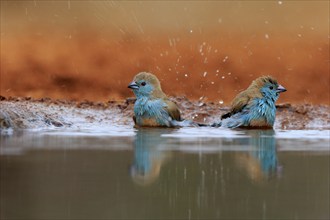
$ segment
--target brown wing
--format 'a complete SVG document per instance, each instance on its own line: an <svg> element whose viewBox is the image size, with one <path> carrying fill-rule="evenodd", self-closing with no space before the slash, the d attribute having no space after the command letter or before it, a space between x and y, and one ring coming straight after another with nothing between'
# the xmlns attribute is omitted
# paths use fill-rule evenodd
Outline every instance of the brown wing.
<svg viewBox="0 0 330 220"><path fill-rule="evenodd" d="M231 111L221 116L221 119L227 118L238 112L239 112L248 104L251 99L251 95L249 91L245 90L237 95L232 102L231 107Z"/></svg>
<svg viewBox="0 0 330 220"><path fill-rule="evenodd" d="M231 111L234 113L240 112L249 102L251 99L251 98L250 94L246 91L244 91L236 96L234 100L232 102Z"/></svg>
<svg viewBox="0 0 330 220"><path fill-rule="evenodd" d="M168 99L165 99L165 104L166 102L167 106L166 108L169 114L172 118L173 119L179 121L181 121L181 115L179 110L176 104Z"/></svg>

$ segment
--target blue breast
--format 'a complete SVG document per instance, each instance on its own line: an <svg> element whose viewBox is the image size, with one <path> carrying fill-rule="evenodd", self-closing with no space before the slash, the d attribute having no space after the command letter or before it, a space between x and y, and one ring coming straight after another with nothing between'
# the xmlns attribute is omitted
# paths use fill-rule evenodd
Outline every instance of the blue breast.
<svg viewBox="0 0 330 220"><path fill-rule="evenodd" d="M155 99L151 100L147 98L138 98L136 102L134 108L134 112L136 119L136 121L138 125L142 125L143 118L144 119L155 119L160 126L169 126L170 118L169 114L168 113L165 109L166 105L161 99Z"/></svg>
<svg viewBox="0 0 330 220"><path fill-rule="evenodd" d="M245 123L247 126L254 120L265 120L268 126L273 126L275 121L276 109L275 104L272 100L264 98L256 98L247 106L246 113L247 111Z"/></svg>

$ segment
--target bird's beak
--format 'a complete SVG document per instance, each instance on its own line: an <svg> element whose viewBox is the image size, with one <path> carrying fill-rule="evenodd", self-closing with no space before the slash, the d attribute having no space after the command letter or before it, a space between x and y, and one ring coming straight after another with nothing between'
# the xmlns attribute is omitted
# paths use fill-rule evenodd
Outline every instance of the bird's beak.
<svg viewBox="0 0 330 220"><path fill-rule="evenodd" d="M137 89L140 87L135 83L137 82L132 81L134 82L131 82L128 86L128 88L133 89Z"/></svg>
<svg viewBox="0 0 330 220"><path fill-rule="evenodd" d="M286 88L285 88L281 85L279 85L276 90L276 92L280 93L283 92L287 91Z"/></svg>

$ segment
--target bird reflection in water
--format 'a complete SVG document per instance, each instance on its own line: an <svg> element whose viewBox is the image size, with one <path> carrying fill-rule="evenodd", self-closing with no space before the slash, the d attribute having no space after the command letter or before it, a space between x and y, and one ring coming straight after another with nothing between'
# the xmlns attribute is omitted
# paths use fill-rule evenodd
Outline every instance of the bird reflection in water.
<svg viewBox="0 0 330 220"><path fill-rule="evenodd" d="M161 135L173 131L173 129L169 129L145 128L139 128L136 132L134 143L134 161L130 171L131 176L133 180L136 184L145 186L151 184L156 181L159 176L161 168L165 161L170 158L171 152L169 151L164 151L161 149L166 143L167 138L161 137Z"/></svg>
<svg viewBox="0 0 330 220"><path fill-rule="evenodd" d="M248 176L252 181L257 182L263 182L264 180L268 180L274 177L281 177L281 168L278 164L276 145L276 140L274 136L274 132L273 128L268 130L246 130L245 132L249 137L248 139L244 139L243 143L253 148L247 152L249 153L236 153L236 161L239 167L246 172Z"/></svg>
<svg viewBox="0 0 330 220"><path fill-rule="evenodd" d="M276 146L276 140L274 136L274 130L271 129L267 130L242 130L247 137L234 139L229 145L237 145L242 146L244 150L234 154L234 161L237 165L239 169L243 171L254 183L261 183L274 177L280 177L281 173L281 169L278 165ZM175 143L175 139L169 142L168 137L164 137L161 135L171 133L178 129L150 128L139 128L136 132L134 143L134 161L131 167L130 174L135 184L146 186L152 184L157 180L161 172L161 168L171 157L173 148L168 148L168 145Z"/></svg>

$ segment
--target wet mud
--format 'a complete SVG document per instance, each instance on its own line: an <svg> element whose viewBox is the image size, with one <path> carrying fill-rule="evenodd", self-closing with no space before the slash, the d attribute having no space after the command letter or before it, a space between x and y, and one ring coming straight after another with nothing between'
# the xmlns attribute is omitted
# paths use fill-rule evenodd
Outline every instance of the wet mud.
<svg viewBox="0 0 330 220"><path fill-rule="evenodd" d="M132 118L133 114L134 98L130 98L120 101L94 102L86 100L82 101L71 101L47 98L35 99L28 97L1 97L0 106L0 115L1 129L27 129L50 128L80 128L96 126L134 126ZM286 104L277 104L277 113L275 125L275 129L330 129L330 107L326 105L296 104ZM177 103L181 111L183 118L193 120L202 123L209 124L220 120L220 116L228 111L229 107L213 102L191 101L185 97L172 98L172 100Z"/></svg>

